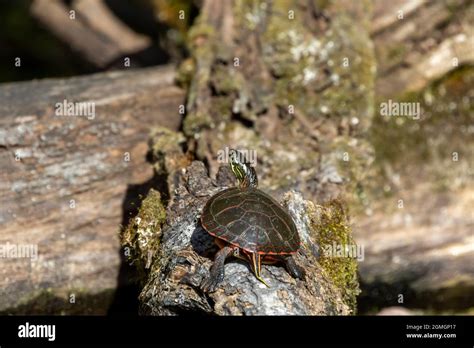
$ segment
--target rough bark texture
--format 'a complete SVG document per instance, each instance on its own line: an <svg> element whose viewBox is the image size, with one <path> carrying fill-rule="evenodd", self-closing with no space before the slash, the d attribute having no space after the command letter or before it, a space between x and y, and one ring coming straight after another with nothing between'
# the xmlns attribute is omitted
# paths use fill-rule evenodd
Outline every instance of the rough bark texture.
<svg viewBox="0 0 474 348"><path fill-rule="evenodd" d="M138 194L145 194L151 186L158 185L152 169L147 162L149 127L157 123L177 130L182 119L177 110L184 97L183 91L173 85L174 73L171 67L128 72L100 74L84 77L6 84L0 86L0 208L0 244L32 244L38 246L38 258L35 262L29 259L9 258L0 260L0 313L56 313L63 309L68 313L104 313L112 300L117 284L120 266L119 237L120 224L127 222L129 212L137 208L131 205L138 202ZM55 115L55 103L70 102L95 102L95 118L64 116ZM103 301L90 302L90 296L103 294ZM68 302L70 294L77 296L75 305Z"/></svg>

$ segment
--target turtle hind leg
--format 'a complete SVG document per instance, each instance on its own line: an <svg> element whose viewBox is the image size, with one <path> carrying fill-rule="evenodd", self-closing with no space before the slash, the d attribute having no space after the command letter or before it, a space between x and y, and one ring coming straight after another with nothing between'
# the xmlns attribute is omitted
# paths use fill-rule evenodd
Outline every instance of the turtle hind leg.
<svg viewBox="0 0 474 348"><path fill-rule="evenodd" d="M201 289L205 292L211 292L215 291L217 287L224 279L225 274L224 269L225 260L230 254L235 253L235 248L229 246L225 246L217 252L215 257L214 262L210 269L210 276L203 281L201 285Z"/></svg>
<svg viewBox="0 0 474 348"><path fill-rule="evenodd" d="M251 260L252 258L252 264L254 272L255 275L258 280L268 287L270 287L264 280L261 276L260 274L261 272L261 256L257 253L252 253Z"/></svg>
<svg viewBox="0 0 474 348"><path fill-rule="evenodd" d="M297 264L292 256L289 256L284 259L284 263L286 268L288 272L293 278L297 278L301 280L303 280L305 276L305 270Z"/></svg>

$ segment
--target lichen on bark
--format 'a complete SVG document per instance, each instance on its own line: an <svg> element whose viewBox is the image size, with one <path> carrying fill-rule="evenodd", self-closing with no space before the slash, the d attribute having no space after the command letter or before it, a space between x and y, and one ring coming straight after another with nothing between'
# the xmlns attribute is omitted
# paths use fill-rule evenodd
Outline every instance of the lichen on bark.
<svg viewBox="0 0 474 348"><path fill-rule="evenodd" d="M143 276L150 267L153 259L158 249L161 236L161 227L166 218L166 211L158 191L151 189L148 194L142 202L137 215L131 220L121 236L121 241L124 251L129 263L133 263L137 267L138 273Z"/></svg>

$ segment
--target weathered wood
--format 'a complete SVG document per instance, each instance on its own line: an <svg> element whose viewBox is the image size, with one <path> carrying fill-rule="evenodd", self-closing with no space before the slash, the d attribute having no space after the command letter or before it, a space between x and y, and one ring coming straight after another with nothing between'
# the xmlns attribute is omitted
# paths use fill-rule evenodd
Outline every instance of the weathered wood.
<svg viewBox="0 0 474 348"><path fill-rule="evenodd" d="M376 87L377 94L383 97L387 97L420 90L432 82L462 65L474 63L474 13L474 3L468 0L440 1L406 1L402 0L390 1L379 0L374 2L374 16L371 24L371 34L373 38L377 58L378 68Z"/></svg>
<svg viewBox="0 0 474 348"><path fill-rule="evenodd" d="M474 63L473 1L376 1L374 5L371 34L374 41L378 70L376 81L376 100L381 101L409 98L420 103L423 115L419 121L407 121L413 125L400 128L395 134L391 132L396 121L384 122L380 118L374 122L373 132L389 140L375 143L379 147L394 147L402 155L395 159L382 156L373 168L374 183L364 184L380 192L382 187L390 193L387 199L378 193L368 200L372 203L367 207L368 215L362 214L354 218L354 234L357 241L365 247L365 260L360 263L360 277L362 292L359 298L360 309L364 312L387 306L405 306L412 309L463 312L474 305L474 247L472 235L474 221L472 214L473 182L469 167L473 160L471 135L463 130L472 122L471 110L463 105L463 98L468 99L473 86L472 71L461 69L451 74L456 69ZM404 144L412 135L421 142L415 146ZM461 154L459 161L453 162L451 154L455 152ZM447 105L455 106L453 110L448 110Z"/></svg>
<svg viewBox="0 0 474 348"><path fill-rule="evenodd" d="M31 12L34 17L56 36L78 53L87 61L100 68L107 67L122 56L130 56L149 48L152 44L149 38L141 34L136 33L130 28L122 23L101 0L74 0L70 7L60 0L33 0L31 7ZM129 62L135 65L136 62Z"/></svg>
<svg viewBox="0 0 474 348"><path fill-rule="evenodd" d="M149 187L155 184L152 168L146 161L150 126L158 125L177 130L182 120L177 107L184 102L184 92L173 85L174 73L172 66L135 71L107 73L67 79L57 79L0 85L0 246L8 243L16 245L31 244L38 247L38 259L0 258L0 311L6 313L13 312L22 303L33 303L46 292L62 304L56 307L76 312L73 305L66 303L70 294L76 294L76 306L84 305L88 295L108 292L100 307L86 309L82 312L104 313L117 285L120 262L118 235L121 223L125 223L140 194L145 194ZM95 117L55 115L56 103L70 102L89 102L95 104ZM58 309L45 306L40 312L53 312Z"/></svg>
<svg viewBox="0 0 474 348"><path fill-rule="evenodd" d="M458 192L433 194L425 184L415 190L404 190L398 194L403 200L406 207L394 213L381 211L360 221L354 232L359 243L365 246L365 259L360 264L360 273L363 290L360 300L364 311L378 307L402 305L411 308L451 311L462 311L474 306L474 247L472 206L474 205L474 189L464 189L462 195Z"/></svg>

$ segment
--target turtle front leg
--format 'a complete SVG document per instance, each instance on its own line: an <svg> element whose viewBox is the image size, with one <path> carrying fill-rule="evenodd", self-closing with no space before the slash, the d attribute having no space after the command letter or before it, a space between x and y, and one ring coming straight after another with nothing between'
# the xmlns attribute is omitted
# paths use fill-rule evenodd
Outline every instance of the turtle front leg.
<svg viewBox="0 0 474 348"><path fill-rule="evenodd" d="M286 268L289 273L293 278L297 278L301 280L303 280L305 276L305 270L301 267L297 265L293 257L289 256L284 259L284 263Z"/></svg>
<svg viewBox="0 0 474 348"><path fill-rule="evenodd" d="M205 279L201 285L202 290L205 292L211 292L215 291L218 284L222 282L225 274L224 269L225 260L230 254L238 252L238 248L227 246L225 246L217 252L215 257L214 262L210 269L210 276L206 279Z"/></svg>

